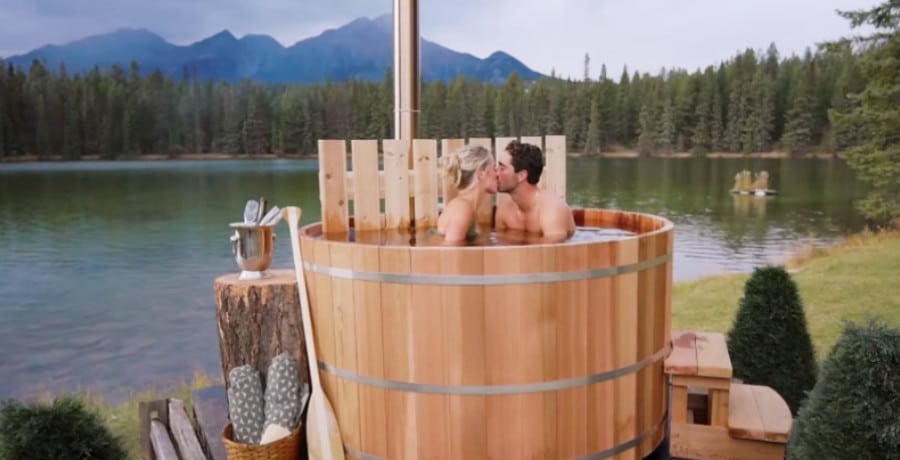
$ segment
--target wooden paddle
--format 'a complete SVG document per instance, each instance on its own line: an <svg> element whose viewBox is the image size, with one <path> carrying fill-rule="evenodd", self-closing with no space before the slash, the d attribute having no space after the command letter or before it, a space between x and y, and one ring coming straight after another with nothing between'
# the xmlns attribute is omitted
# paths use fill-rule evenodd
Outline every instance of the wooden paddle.
<svg viewBox="0 0 900 460"><path fill-rule="evenodd" d="M289 226L296 278L301 308L303 329L312 388L307 410L306 433L308 448L308 456L310 460L345 460L341 434L333 408L323 390L318 370L318 363L315 345L307 291L304 277L303 264L298 233L298 225L302 211L299 207L287 206L281 211Z"/></svg>

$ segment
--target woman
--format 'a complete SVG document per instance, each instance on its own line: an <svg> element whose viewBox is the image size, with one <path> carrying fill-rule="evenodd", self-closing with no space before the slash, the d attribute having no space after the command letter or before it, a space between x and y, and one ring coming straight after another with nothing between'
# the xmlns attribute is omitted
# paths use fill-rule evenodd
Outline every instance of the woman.
<svg viewBox="0 0 900 460"><path fill-rule="evenodd" d="M443 235L446 243L460 243L477 236L476 227L476 214L483 201L492 195L497 193L497 181L494 158L486 148L479 146L467 146L462 149L441 158L441 167L445 180L455 186L459 192L451 201L446 204L437 222L437 232Z"/></svg>

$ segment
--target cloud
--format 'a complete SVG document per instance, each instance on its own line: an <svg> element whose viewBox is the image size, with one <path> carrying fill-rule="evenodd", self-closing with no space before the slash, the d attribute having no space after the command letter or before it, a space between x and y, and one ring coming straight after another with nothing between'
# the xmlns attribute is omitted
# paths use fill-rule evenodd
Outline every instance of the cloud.
<svg viewBox="0 0 900 460"><path fill-rule="evenodd" d="M662 68L682 67L690 70L716 64L747 48L766 50L773 41L783 55L797 54L823 40L833 39L849 33L848 22L835 13L835 9L854 9L871 7L879 2L871 0L756 0L751 3L715 0L634 0L630 1L592 0L521 0L490 3L491 12L465 16L471 20L469 29L462 29L458 23L426 24L422 32L443 44L451 43L482 57L497 49L505 50L542 72L549 73L554 67L559 75L581 78L585 53L591 56L591 75L596 78L603 62L607 65L608 75L618 78L623 66L654 74Z"/></svg>
<svg viewBox="0 0 900 460"><path fill-rule="evenodd" d="M591 55L591 77L596 77L605 62L609 76L617 79L626 63L630 69L656 74L661 67L694 69L714 65L747 48L765 50L773 41L783 55L798 54L819 42L849 34L849 25L834 10L868 8L880 2L871 0L757 0L750 2L711 0L552 0L419 0L421 36L453 49L484 57L497 50L505 50L539 72L581 78L585 53ZM176 44L189 44L227 28L238 36L249 34L269 34L286 46L361 17L373 17L392 12L392 0L0 0L0 56L22 53L49 43L58 44L124 27L147 28Z"/></svg>

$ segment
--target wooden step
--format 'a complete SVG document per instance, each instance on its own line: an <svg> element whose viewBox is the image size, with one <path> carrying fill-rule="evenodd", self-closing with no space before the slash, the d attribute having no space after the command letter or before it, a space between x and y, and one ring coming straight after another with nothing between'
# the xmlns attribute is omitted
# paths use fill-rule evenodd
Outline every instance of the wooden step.
<svg viewBox="0 0 900 460"><path fill-rule="evenodd" d="M735 438L782 443L786 443L791 429L793 420L789 407L781 396L768 386L732 383L729 392L728 428L729 435Z"/></svg>
<svg viewBox="0 0 900 460"><path fill-rule="evenodd" d="M671 458L698 460L784 460L786 444L742 439L732 437L724 427L689 424L671 425L670 447Z"/></svg>
<svg viewBox="0 0 900 460"><path fill-rule="evenodd" d="M675 376L693 376L724 379L732 379L733 370L724 335L720 333L687 331L672 331L672 351L665 361L665 373Z"/></svg>
<svg viewBox="0 0 900 460"><path fill-rule="evenodd" d="M673 415L672 423L687 423L687 391L688 387L708 389L710 403L708 417L712 425L723 427L727 425L729 399L728 394L733 371L724 335L720 333L687 331L672 331L672 351L665 361L664 370L671 378L673 392L672 411Z"/></svg>

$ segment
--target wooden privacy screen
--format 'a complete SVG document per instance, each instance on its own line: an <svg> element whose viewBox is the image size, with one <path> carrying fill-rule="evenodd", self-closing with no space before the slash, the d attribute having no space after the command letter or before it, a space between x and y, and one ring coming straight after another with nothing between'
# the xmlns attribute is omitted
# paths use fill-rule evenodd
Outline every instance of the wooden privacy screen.
<svg viewBox="0 0 900 460"><path fill-rule="evenodd" d="M320 203L322 211L322 228L324 233L347 233L350 227L349 204L353 201L353 226L357 231L409 228L414 222L416 227L423 228L435 226L441 205L456 196L456 189L441 179L438 164L438 141L431 139L400 140L384 139L379 152L379 140L350 140L349 169L347 140L319 140L318 145ZM565 198L566 188L566 138L561 135L549 135L542 138L538 136L523 136L519 140L540 146L545 155L545 166L539 186ZM469 144L483 146L491 150L495 158L514 137L469 138ZM440 155L460 149L465 145L466 139L454 138L440 140ZM477 217L480 223L491 223L494 200L486 200ZM509 199L508 195L498 194L499 199Z"/></svg>

